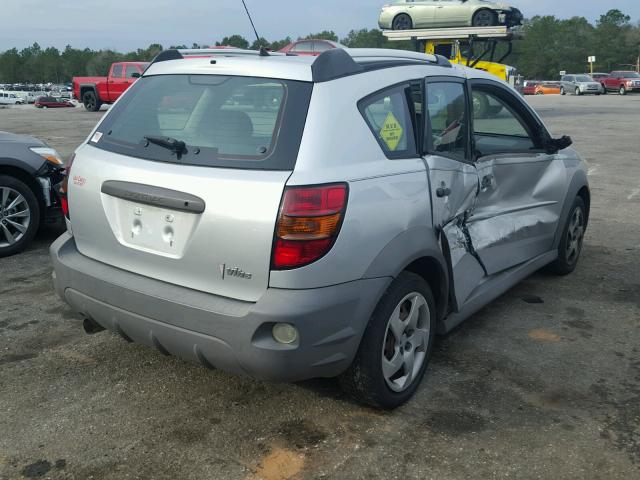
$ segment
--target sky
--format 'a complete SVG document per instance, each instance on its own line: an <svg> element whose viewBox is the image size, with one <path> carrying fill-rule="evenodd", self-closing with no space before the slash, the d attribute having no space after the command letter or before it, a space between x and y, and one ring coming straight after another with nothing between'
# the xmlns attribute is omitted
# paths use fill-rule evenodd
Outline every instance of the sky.
<svg viewBox="0 0 640 480"><path fill-rule="evenodd" d="M94 49L110 48L120 51L128 51L146 47L153 43L159 43L166 47L181 44L211 44L227 35L238 33L249 39L253 39L253 34L240 0L55 0L18 0L10 1L0 0L3 4L0 31L0 52L15 47L20 49L37 42L43 47L53 46L62 49L68 44L76 48L88 47ZM294 38L313 32L333 30L342 38L352 29L375 28L380 7L386 0L245 0L251 11L259 34L269 40L277 40L290 36ZM616 8L631 16L634 23L640 21L640 0L609 0L604 2L593 0L506 0L521 9L526 17L550 14L563 18L582 15L593 22L607 10Z"/></svg>

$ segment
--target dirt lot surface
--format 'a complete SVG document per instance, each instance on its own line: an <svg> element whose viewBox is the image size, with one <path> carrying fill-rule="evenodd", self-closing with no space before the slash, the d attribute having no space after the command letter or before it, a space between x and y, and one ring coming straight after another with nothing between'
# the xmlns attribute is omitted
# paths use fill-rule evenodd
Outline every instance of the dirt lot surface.
<svg viewBox="0 0 640 480"><path fill-rule="evenodd" d="M105 479L430 479L503 478L532 479L640 479L640 136L640 96L538 97L530 99L556 135L569 134L590 164L593 201L591 222L581 263L573 275L561 279L540 272L513 289L438 342L431 368L414 401L393 413L382 413L351 403L330 379L294 385L269 384L205 369L127 342L108 332L89 337L52 289L48 247L60 232L58 227L43 231L28 252L0 261L0 478ZM0 109L0 130L37 135L68 156L100 116L78 109L38 111L32 108Z"/></svg>

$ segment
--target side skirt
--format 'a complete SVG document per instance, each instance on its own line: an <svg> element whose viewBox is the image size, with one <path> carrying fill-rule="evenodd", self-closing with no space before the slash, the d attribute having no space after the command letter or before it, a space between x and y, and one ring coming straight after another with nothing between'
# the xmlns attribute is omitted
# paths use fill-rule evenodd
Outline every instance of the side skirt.
<svg viewBox="0 0 640 480"><path fill-rule="evenodd" d="M543 267L557 259L557 250L553 250L537 257L525 263L499 273L491 277L481 284L474 290L460 310L451 314L438 324L438 334L445 334L449 332L459 325L465 320L489 303L503 294L515 285L528 277Z"/></svg>

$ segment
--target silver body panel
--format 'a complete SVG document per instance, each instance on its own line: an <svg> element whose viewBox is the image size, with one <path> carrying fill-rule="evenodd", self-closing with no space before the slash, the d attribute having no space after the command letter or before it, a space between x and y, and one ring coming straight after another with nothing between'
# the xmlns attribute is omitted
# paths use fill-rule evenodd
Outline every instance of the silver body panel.
<svg viewBox="0 0 640 480"><path fill-rule="evenodd" d="M308 375L298 371L291 377L283 373L275 378L300 378L338 374L351 362L370 315L387 285L414 261L428 258L442 269L441 330L448 330L518 281L556 258L560 233L579 189L587 187L585 164L572 148L550 155L541 152L491 155L471 162L434 155L389 159L358 109L358 102L371 94L400 83L436 77L474 78L499 83L492 75L459 66L447 67L426 64L373 70L314 84L295 168L290 171L277 171L187 166L132 158L91 146L91 136L76 152L69 197L73 233L53 247L58 293L82 313L88 313L106 328L130 330L132 338L189 358L197 355L198 334L224 340L208 342L213 357L216 343L240 358L251 349L251 365L258 365L261 350L277 358L282 346L265 345L262 330L283 318L301 327L302 343L287 350L287 359L294 362L318 345L332 345L325 355L315 358ZM307 266L290 270L270 270L273 238L283 192L286 187L323 184L345 181L350 188L345 217L335 244L325 256ZM222 57L213 65L210 58L167 61L151 66L145 75L188 74L240 75L306 81L312 79L312 57ZM118 198L102 192L102 185L106 182L134 182L195 196L205 204L201 212L183 212L144 204L142 197ZM175 315L194 315L193 311L212 310L211 325L201 324L191 337L192 323L158 313L146 304L153 288L164 285L162 303L175 302ZM90 278L93 270L100 285L85 291L77 277ZM172 291L199 301L186 309ZM172 347L159 347L152 332L162 332ZM168 322L184 340L173 342L164 327ZM385 58L385 52L368 50L358 53L372 59ZM136 231L144 232L149 218L149 238L135 239ZM227 330L235 325L243 332L228 339ZM332 318L323 331L317 324L318 318ZM435 192L444 185L451 193L441 197ZM277 304L276 298L296 306L288 315L287 304ZM127 291L121 312L116 300ZM253 366L228 367L252 373ZM173 236L158 235L174 225ZM229 356L219 362L226 369ZM272 377L261 369L260 376Z"/></svg>

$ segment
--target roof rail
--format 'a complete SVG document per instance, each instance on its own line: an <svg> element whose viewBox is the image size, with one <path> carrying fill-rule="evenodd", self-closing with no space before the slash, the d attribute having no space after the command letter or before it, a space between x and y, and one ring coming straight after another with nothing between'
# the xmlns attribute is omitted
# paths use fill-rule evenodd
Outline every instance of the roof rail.
<svg viewBox="0 0 640 480"><path fill-rule="evenodd" d="M375 63L377 68L382 68L401 65L428 64L449 68L453 68L449 60L442 56L390 49L332 49L324 52L316 59L312 66L313 81L317 83L324 82L366 71L364 63Z"/></svg>
<svg viewBox="0 0 640 480"><path fill-rule="evenodd" d="M207 48L203 49L171 49L163 51L154 58L151 64L157 63L165 61L176 60L192 57L221 56L231 57L240 56L284 56L284 54L276 52L272 52L242 49L238 48Z"/></svg>

